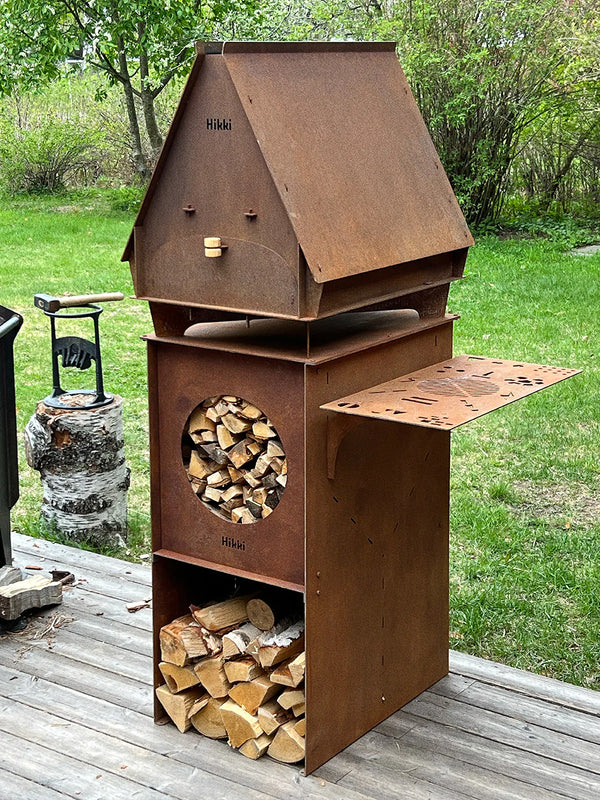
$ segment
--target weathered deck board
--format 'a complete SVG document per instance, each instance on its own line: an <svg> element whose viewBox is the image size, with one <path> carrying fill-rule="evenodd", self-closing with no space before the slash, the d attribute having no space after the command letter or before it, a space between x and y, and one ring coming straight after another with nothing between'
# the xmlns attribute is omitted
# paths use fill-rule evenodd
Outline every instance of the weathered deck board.
<svg viewBox="0 0 600 800"><path fill-rule="evenodd" d="M482 659L478 659L452 650L449 658L452 672L486 683L505 688L558 705L562 705L589 713L600 714L600 692L595 691L576 686L550 678Z"/></svg>
<svg viewBox="0 0 600 800"><path fill-rule="evenodd" d="M152 719L150 610L128 613L125 604L149 596L150 569L44 541L14 535L15 564L71 569L77 584L65 591L64 605L44 611L23 633L0 637L0 797L15 800L82 799L184 800L208 796L215 799L339 800L391 799L422 800L598 800L600 793L600 694L457 653L451 653L451 674L310 776L304 778L299 769L264 758L256 762L245 759L221 742L210 741L192 732L182 736L173 726L154 726ZM64 624L52 631L49 624L57 617Z"/></svg>
<svg viewBox="0 0 600 800"><path fill-rule="evenodd" d="M124 651L138 654L152 658L152 642L146 628L135 628L131 625L118 622L113 620L109 621L102 617L84 614L80 608L78 615L68 627L69 631L80 634L90 639L115 645Z"/></svg>
<svg viewBox="0 0 600 800"><path fill-rule="evenodd" d="M126 650L117 645L86 637L78 632L70 630L69 626L65 626L51 645L52 653L84 663L94 667L99 666L109 671L142 682L145 686L152 681L152 660L150 656ZM34 646L49 649L45 641L36 641Z"/></svg>
<svg viewBox="0 0 600 800"><path fill-rule="evenodd" d="M147 565L135 564L74 547L62 547L52 542L14 534L14 545L18 549L20 557L20 567L27 564L42 565L43 561L59 565L70 566L80 570L87 575L96 573L105 577L124 577L129 582L139 583L143 586L148 586L150 581L150 570Z"/></svg>
<svg viewBox="0 0 600 800"><path fill-rule="evenodd" d="M459 694L452 693L456 688L457 676L451 675L432 688L432 692L447 697L459 697L461 702L478 708L496 712L505 715L509 715L515 719L574 737L585 739L596 744L600 744L600 728L594 713L591 720L586 715L563 706L550 704L546 701L528 697L522 694L510 693L501 688L474 682L469 686L462 688Z"/></svg>
<svg viewBox="0 0 600 800"><path fill-rule="evenodd" d="M523 722L510 716L511 706L510 699L507 705L507 713L497 713L484 708L478 708L476 714L473 707L456 700L425 693L404 707L406 712L427 720L451 726L456 729L475 734L481 737L502 743L573 766L600 774L600 748L595 744L586 742L583 738L583 724L577 738L563 735L536 724Z"/></svg>
<svg viewBox="0 0 600 800"><path fill-rule="evenodd" d="M550 789L572 800L597 800L600 788L597 776L585 771L504 744L435 722L422 721L414 726L402 741L415 746L431 754L434 761L439 755L447 755L476 767L483 767L496 774L510 776L530 786L530 800L537 800L539 788ZM392 716L376 729L394 737L396 721ZM482 800L487 800L486 795L482 795Z"/></svg>

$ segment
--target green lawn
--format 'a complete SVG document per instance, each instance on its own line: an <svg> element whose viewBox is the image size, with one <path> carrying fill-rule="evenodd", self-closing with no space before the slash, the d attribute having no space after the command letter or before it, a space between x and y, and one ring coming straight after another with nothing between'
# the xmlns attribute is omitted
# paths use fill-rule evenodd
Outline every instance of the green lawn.
<svg viewBox="0 0 600 800"><path fill-rule="evenodd" d="M452 289L450 307L463 315L457 326L455 350L583 369L583 374L488 416L453 434L452 507L452 600L451 645L456 648L591 687L600 687L600 379L600 320L600 257L572 257L545 240L501 240L491 237L480 239L469 257L466 279Z"/></svg>
<svg viewBox="0 0 600 800"><path fill-rule="evenodd" d="M133 290L128 264L119 261L133 223L133 215L112 210L115 192L78 193L58 198L46 197L20 198L0 201L0 303L21 312L24 317L24 325L15 342L16 387L19 431L23 430L36 405L52 388L49 320L33 306L33 296L36 292L81 294L108 291L123 291L126 301L105 305L100 320L103 364L106 390L123 396L127 462L131 469L131 488L129 493L130 539L125 557L135 557L149 550L149 511L147 409L145 346L139 337L153 329L147 305L131 298ZM41 490L38 474L29 468L21 450L20 465L21 498L12 513L13 527L25 533L38 534ZM72 388L94 387L92 370L72 378ZM91 337L91 328L81 328L79 334Z"/></svg>
<svg viewBox="0 0 600 800"><path fill-rule="evenodd" d="M490 236L479 239L469 258L465 279L451 288L450 309L463 315L456 327L455 353L469 353L583 368L583 374L475 422L453 433L451 611L451 647L591 687L600 686L600 465L600 395L599 360L600 256L585 258L566 255L559 245L543 239L503 240ZM132 223L132 215L112 210L113 192L74 194L59 198L31 198L0 201L0 303L23 312L26 322L15 344L19 430L23 429L36 404L51 388L48 320L31 305L34 292L79 293L115 290L133 294L128 267L119 261ZM106 388L124 396L127 458L133 474L129 500L132 531L125 556L135 559L149 550L149 509L145 347L138 337L152 328L146 305L128 298L124 303L107 305L101 320ZM31 534L39 533L39 479L20 458L22 497L13 511L13 528Z"/></svg>

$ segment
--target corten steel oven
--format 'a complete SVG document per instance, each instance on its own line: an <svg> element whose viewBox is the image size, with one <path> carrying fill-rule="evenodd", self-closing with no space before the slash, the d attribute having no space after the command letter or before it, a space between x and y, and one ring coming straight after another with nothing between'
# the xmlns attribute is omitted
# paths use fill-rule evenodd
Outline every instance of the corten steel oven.
<svg viewBox="0 0 600 800"><path fill-rule="evenodd" d="M306 773L313 770L448 672L448 539L450 431L461 424L566 377L576 371L470 356L452 357L453 316L445 314L449 283L461 277L472 240L390 43L226 43L201 47L124 255L130 261L137 296L149 301L156 333L147 336L149 365L156 685L162 682L158 667L158 630L194 603L224 597L240 586L264 584L304 595L306 634ZM288 464L286 490L277 489L278 505L253 524L236 524L198 500L182 459L182 437L203 400L224 396L243 398L263 413L279 436Z"/></svg>

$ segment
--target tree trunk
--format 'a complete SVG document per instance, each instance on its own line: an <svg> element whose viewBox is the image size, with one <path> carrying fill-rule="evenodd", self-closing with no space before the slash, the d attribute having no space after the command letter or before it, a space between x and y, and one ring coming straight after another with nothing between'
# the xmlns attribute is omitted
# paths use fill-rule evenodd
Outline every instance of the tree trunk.
<svg viewBox="0 0 600 800"><path fill-rule="evenodd" d="M541 202L540 207L542 211L547 211L552 201L556 196L563 181L567 175L575 159L579 154L582 147L588 139L596 126L595 122L591 127L587 129L580 135L560 167L556 171L551 181L545 197Z"/></svg>
<svg viewBox="0 0 600 800"><path fill-rule="evenodd" d="M125 100L128 118L130 134L133 148L133 159L136 171L141 181L145 184L149 179L151 174L151 170L144 155L134 94L127 63L127 58L124 43L122 39L119 42L119 59L120 71L122 78L122 84Z"/></svg>
<svg viewBox="0 0 600 800"><path fill-rule="evenodd" d="M148 60L147 54L144 50L140 56L141 99L146 129L152 149L152 161L155 162L158 156L163 143L163 137L159 129L156 119L154 104L154 95L150 87ZM143 27L139 26L139 31L140 39L143 32Z"/></svg>

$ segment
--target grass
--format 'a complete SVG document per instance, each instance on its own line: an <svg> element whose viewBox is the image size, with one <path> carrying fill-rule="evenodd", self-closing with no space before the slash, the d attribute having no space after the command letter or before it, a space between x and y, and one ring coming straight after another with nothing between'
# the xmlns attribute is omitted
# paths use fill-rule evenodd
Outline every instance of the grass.
<svg viewBox="0 0 600 800"><path fill-rule="evenodd" d="M502 240L491 236L480 238L470 256L465 280L452 288L450 306L463 314L456 328L455 351L581 368L583 374L469 425L453 435L452 501L451 644L455 648L594 688L600 687L600 498L599 485L600 419L598 401L600 386L600 327L597 310L600 306L600 256L580 257L565 254L560 243L547 238Z"/></svg>
<svg viewBox="0 0 600 800"><path fill-rule="evenodd" d="M131 488L129 494L129 543L123 556L136 559L150 550L148 469L147 394L145 347L139 336L152 330L150 316L145 303L130 299L133 289L128 266L119 261L133 222L133 214L114 210L121 200L121 192L108 191L71 193L64 196L16 197L0 201L0 272L1 280L0 303L22 313L26 321L14 344L15 357L18 430L23 430L36 405L52 389L49 322L45 315L33 307L33 294L40 292L59 295L64 293L79 294L108 291L122 291L127 299L120 303L106 304L99 323L106 390L124 396L126 458L131 469ZM28 534L39 535L41 494L39 475L29 468L21 450L20 459L21 498L12 513L13 528ZM66 388L94 388L92 370L66 380ZM91 329L81 328L77 333L91 338Z"/></svg>
<svg viewBox="0 0 600 800"><path fill-rule="evenodd" d="M599 490L600 416L598 412L600 343L600 256L584 258L567 255L562 226L559 235L508 239L481 235L469 258L465 280L452 286L450 308L463 314L456 326L455 353L471 353L583 368L583 374L479 420L453 433L451 601L451 647L590 687L600 687L600 494ZM79 293L115 290L133 294L128 267L119 261L134 215L114 208L124 205L120 194L106 190L48 198L0 199L0 303L23 312L26 322L16 341L18 427L22 431L36 404L51 388L48 320L31 305L34 292ZM129 499L131 531L127 549L117 554L135 560L149 552L149 517L145 347L138 337L152 328L145 304L129 299L120 304L107 304L101 322L106 388L124 396L126 455L133 474ZM39 536L40 480L20 456L21 498L12 513L14 529Z"/></svg>

